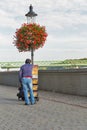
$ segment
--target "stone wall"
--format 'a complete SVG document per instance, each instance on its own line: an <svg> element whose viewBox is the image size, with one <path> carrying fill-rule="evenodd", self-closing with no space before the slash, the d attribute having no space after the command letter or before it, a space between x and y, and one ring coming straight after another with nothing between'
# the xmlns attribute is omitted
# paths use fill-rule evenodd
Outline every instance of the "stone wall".
<svg viewBox="0 0 87 130"><path fill-rule="evenodd" d="M39 84L39 88L37 89L41 90L52 91L62 93L77 95L87 96L87 69L77 69L69 70L71 69L67 70L69 69L65 70L39 70L38 78ZM18 80L18 72L16 71L13 71L9 72L0 72L0 84L3 85L18 87L19 87L20 84Z"/></svg>
<svg viewBox="0 0 87 130"><path fill-rule="evenodd" d="M40 71L39 74L39 88L43 90L49 91L53 91L61 93L71 94L76 95L80 95L87 96L87 70L83 69L82 70L76 69L77 70L73 69L75 70L65 70L55 71L57 70L53 71Z"/></svg>

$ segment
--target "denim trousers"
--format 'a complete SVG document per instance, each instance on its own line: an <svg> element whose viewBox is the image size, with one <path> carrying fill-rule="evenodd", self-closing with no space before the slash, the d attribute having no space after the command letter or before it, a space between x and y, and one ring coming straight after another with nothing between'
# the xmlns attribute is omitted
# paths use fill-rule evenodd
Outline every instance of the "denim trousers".
<svg viewBox="0 0 87 130"><path fill-rule="evenodd" d="M23 77L22 80L23 89L24 93L25 103L28 104L32 103L33 105L35 102L35 100L32 87L32 78L27 78ZM28 90L30 93L30 99L28 96Z"/></svg>

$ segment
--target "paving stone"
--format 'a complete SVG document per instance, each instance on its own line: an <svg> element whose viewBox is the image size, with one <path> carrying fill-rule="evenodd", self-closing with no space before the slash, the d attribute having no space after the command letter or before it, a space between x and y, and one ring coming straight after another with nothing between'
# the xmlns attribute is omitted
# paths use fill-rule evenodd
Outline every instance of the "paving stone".
<svg viewBox="0 0 87 130"><path fill-rule="evenodd" d="M5 86L0 85L0 130L87 130L87 97L85 97L70 95L56 93L43 91L39 91L39 101L34 105L25 106L24 103L24 101L18 101L16 94L17 94L17 87Z"/></svg>

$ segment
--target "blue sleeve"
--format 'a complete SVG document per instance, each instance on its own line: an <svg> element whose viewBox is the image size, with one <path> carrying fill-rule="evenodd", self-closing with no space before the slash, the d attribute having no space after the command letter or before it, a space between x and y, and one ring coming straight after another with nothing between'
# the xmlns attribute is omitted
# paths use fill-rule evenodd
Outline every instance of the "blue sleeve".
<svg viewBox="0 0 87 130"><path fill-rule="evenodd" d="M22 80L22 68L20 68L19 75L19 81L21 84Z"/></svg>

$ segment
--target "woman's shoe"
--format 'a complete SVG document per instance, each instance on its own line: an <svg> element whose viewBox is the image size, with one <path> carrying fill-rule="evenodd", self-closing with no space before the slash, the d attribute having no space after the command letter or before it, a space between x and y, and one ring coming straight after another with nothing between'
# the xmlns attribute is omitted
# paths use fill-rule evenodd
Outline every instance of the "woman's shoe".
<svg viewBox="0 0 87 130"><path fill-rule="evenodd" d="M26 103L25 103L25 105L31 105Z"/></svg>
<svg viewBox="0 0 87 130"><path fill-rule="evenodd" d="M32 102L31 105L32 105L36 104L36 100L33 104Z"/></svg>

